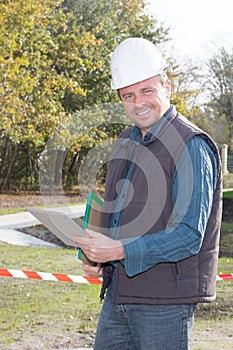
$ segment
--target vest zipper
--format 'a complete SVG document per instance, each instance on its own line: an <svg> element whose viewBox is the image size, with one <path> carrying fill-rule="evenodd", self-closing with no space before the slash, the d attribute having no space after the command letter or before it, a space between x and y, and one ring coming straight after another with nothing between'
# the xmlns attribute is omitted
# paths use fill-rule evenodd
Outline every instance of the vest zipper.
<svg viewBox="0 0 233 350"><path fill-rule="evenodd" d="M179 263L175 263L175 274L176 280L180 280L181 276L181 271L180 264Z"/></svg>

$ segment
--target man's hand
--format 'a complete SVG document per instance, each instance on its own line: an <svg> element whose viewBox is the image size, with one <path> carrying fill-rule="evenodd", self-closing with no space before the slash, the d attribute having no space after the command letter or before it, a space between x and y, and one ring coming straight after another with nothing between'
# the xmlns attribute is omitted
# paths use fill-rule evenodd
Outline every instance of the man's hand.
<svg viewBox="0 0 233 350"><path fill-rule="evenodd" d="M116 260L120 260L124 258L124 252L123 247L121 241L117 241L110 238L100 233L90 230L85 230L87 237L80 237L74 238L78 245L83 251L89 259L98 263L102 263Z"/></svg>
<svg viewBox="0 0 233 350"><path fill-rule="evenodd" d="M102 276L102 269L100 265L95 266L91 266L85 263L83 263L83 270L86 275L92 277L101 278Z"/></svg>

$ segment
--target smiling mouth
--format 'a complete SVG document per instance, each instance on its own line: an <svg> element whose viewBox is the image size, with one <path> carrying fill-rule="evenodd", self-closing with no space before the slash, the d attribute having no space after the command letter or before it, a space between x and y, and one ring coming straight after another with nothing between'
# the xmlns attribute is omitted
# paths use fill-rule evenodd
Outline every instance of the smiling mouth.
<svg viewBox="0 0 233 350"><path fill-rule="evenodd" d="M140 116L144 116L148 114L151 110L152 109L146 108L148 109L144 109L140 111L136 112L136 115Z"/></svg>

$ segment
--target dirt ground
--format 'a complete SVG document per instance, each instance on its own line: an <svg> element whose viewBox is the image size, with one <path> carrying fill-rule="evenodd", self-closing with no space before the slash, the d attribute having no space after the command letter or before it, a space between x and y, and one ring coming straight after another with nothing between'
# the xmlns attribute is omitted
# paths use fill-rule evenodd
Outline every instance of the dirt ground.
<svg viewBox="0 0 233 350"><path fill-rule="evenodd" d="M33 192L27 193L23 192L21 193L15 192L13 192L9 194L0 193L0 209L17 208L22 208L26 206L38 206L43 205L43 198L40 193L41 192ZM85 197L80 195L79 193L72 192L64 194L58 195L57 194L55 199L57 204L63 204L65 200L68 203L74 203L83 202L85 201ZM50 201L52 200L50 197Z"/></svg>
<svg viewBox="0 0 233 350"><path fill-rule="evenodd" d="M1 347L2 350L53 350L57 349L68 350L73 350L81 348L92 348L94 340L94 332L89 332L82 333L77 330L69 330L69 326L62 322L54 324L46 324L46 327L41 327L39 330L37 326L35 329L24 330L24 335L18 334L14 337L14 341L12 344Z"/></svg>
<svg viewBox="0 0 233 350"><path fill-rule="evenodd" d="M53 350L57 349L70 350L74 350L80 348L93 348L95 330L82 332L77 329L69 329L69 326L63 322L60 322L55 324L46 324L46 327L35 327L35 330L31 327L23 332L25 334L18 334L14 335L14 342L10 345L2 346L1 349L6 350ZM233 350L233 345L232 328L233 324L228 324L223 330L222 322L218 328L218 321L216 327L212 328L203 324L203 329L196 330L195 327L192 333L190 345L190 350ZM148 349L140 349L144 350Z"/></svg>

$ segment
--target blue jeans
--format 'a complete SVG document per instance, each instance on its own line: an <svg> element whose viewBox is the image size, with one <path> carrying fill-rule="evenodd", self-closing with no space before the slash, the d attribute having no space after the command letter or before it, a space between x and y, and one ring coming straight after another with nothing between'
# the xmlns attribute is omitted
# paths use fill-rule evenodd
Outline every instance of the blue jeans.
<svg viewBox="0 0 233 350"><path fill-rule="evenodd" d="M114 282L112 282L105 298L99 320L94 347L94 350L174 350L188 350L188 340L193 326L196 304L168 305L149 305L133 304L115 305L113 302L113 296Z"/></svg>

